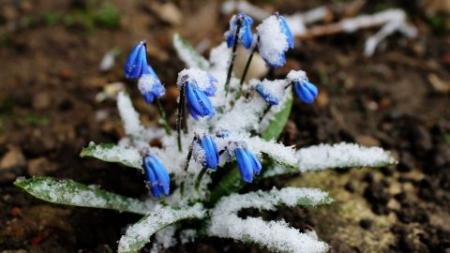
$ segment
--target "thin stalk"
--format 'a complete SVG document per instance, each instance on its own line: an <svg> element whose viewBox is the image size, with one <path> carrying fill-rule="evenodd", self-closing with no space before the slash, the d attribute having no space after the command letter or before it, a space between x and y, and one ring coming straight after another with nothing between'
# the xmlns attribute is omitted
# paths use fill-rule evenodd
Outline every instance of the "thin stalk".
<svg viewBox="0 0 450 253"><path fill-rule="evenodd" d="M181 153L182 151L181 135L182 121L183 117L185 117L184 113L185 101L185 86L183 83L180 88L180 92L177 109L177 123L176 121L177 139L178 149Z"/></svg>
<svg viewBox="0 0 450 253"><path fill-rule="evenodd" d="M238 40L239 35L241 26L241 21L239 18L237 21L237 26L236 31L234 35L234 42L232 50L231 59L231 61L228 69L227 76L225 84L225 96L227 96L229 91L229 85L232 73L233 67L234 67L234 63L236 56L236 52L237 48Z"/></svg>
<svg viewBox="0 0 450 253"><path fill-rule="evenodd" d="M170 128L166 114L166 113L162 105L160 100L158 99L156 99L156 102L159 114L160 114L160 122L163 126L167 134L170 135L172 134L171 128Z"/></svg>
<svg viewBox="0 0 450 253"><path fill-rule="evenodd" d="M245 80L247 74L251 63L254 55L257 49L256 44L252 49L252 50L249 56L244 69L243 74L240 81L238 95L237 93L236 99L239 99L242 94L243 84Z"/></svg>
<svg viewBox="0 0 450 253"><path fill-rule="evenodd" d="M193 146L196 140L197 140L197 136L195 134L194 137L190 145L187 156L185 165L184 170L185 171L187 171L188 170L190 161L192 157L193 150Z"/></svg>
<svg viewBox="0 0 450 253"><path fill-rule="evenodd" d="M195 182L195 188L197 191L200 185L200 183L202 179L206 173L208 169L207 168L203 168L197 178Z"/></svg>

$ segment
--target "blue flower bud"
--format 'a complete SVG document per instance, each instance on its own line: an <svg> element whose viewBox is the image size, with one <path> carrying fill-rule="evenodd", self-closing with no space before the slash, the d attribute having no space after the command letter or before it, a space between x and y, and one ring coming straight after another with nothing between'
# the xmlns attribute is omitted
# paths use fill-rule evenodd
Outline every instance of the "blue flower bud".
<svg viewBox="0 0 450 253"><path fill-rule="evenodd" d="M125 78L130 79L139 79L142 75L154 73L150 66L148 65L147 58L147 53L146 44L143 40L136 45L134 47L129 54L124 67Z"/></svg>
<svg viewBox="0 0 450 253"><path fill-rule="evenodd" d="M170 192L170 177L166 169L158 158L154 155L146 155L143 159L144 170L147 181L150 187L152 193L154 197L159 198L163 195L168 195Z"/></svg>
<svg viewBox="0 0 450 253"><path fill-rule="evenodd" d="M274 68L278 68L282 66L286 63L286 59L285 54L288 49L294 47L294 37L292 32L285 18L279 14L275 14L267 18L257 27L257 31L259 38L258 42L258 46L259 52L261 56L270 67Z"/></svg>
<svg viewBox="0 0 450 253"><path fill-rule="evenodd" d="M229 30L225 34L225 39L229 48L233 47L236 42L235 40L235 36L238 26L238 22L240 22L240 28L238 38L238 43L242 44L245 48L249 49L252 45L253 41L253 36L252 29L253 19L249 16L243 13L238 14L233 16L230 21L229 26Z"/></svg>
<svg viewBox="0 0 450 253"><path fill-rule="evenodd" d="M209 168L214 170L218 168L217 167L219 162L219 156L217 147L213 139L210 135L205 135L198 139L199 146L200 145L204 152L204 158L203 165L205 168Z"/></svg>
<svg viewBox="0 0 450 253"><path fill-rule="evenodd" d="M165 94L165 89L160 80L152 70L150 74L145 74L139 78L138 83L138 88L140 92L144 97L144 99L147 103L151 103L153 102L155 98L159 98Z"/></svg>
<svg viewBox="0 0 450 253"><path fill-rule="evenodd" d="M313 84L307 80L300 80L294 82L294 89L297 95L302 102L309 104L313 103L318 95L318 88Z"/></svg>
<svg viewBox="0 0 450 253"><path fill-rule="evenodd" d="M237 161L240 172L242 178L245 182L250 183L253 181L254 176L259 174L262 168L261 164L254 154L247 149L242 147L237 147L234 151L235 156Z"/></svg>
<svg viewBox="0 0 450 253"><path fill-rule="evenodd" d="M257 92L265 101L267 103L270 105L278 105L279 103L279 99L271 94L262 84L257 84L255 89L256 89Z"/></svg>
<svg viewBox="0 0 450 253"><path fill-rule="evenodd" d="M196 84L192 82L187 82L185 85L185 92L188 110L194 119L198 119L200 117L207 117L205 116L211 117L215 114L215 110L210 100L207 95L204 91L200 90Z"/></svg>

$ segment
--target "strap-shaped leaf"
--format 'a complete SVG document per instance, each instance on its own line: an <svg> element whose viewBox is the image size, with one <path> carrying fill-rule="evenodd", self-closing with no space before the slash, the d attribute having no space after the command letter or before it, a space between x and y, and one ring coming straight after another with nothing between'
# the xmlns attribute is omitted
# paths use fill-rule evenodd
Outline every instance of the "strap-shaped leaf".
<svg viewBox="0 0 450 253"><path fill-rule="evenodd" d="M129 227L126 232L119 241L118 252L121 253L132 253L137 252L142 248L150 241L150 237L155 233L160 230L176 222L187 219L202 219L205 215L205 211L200 203L194 206L183 209L176 209L166 206L157 205L154 209L135 224Z"/></svg>
<svg viewBox="0 0 450 253"><path fill-rule="evenodd" d="M81 157L91 157L96 158L103 161L119 163L124 165L128 167L131 167L142 170L142 157L136 149L129 147L124 147L113 144L108 143L98 144L91 142L88 147L83 148L80 154Z"/></svg>
<svg viewBox="0 0 450 253"><path fill-rule="evenodd" d="M263 139L267 140L276 139L279 137L283 130L289 118L293 103L293 99L291 95L290 97L286 99L283 105L283 109L282 109L275 114L274 115L270 120L270 122L268 126L262 131L261 136Z"/></svg>
<svg viewBox="0 0 450 253"><path fill-rule="evenodd" d="M179 34L175 34L173 38L173 44L176 50L179 57L188 67L193 68L199 68L205 70L209 68L209 62L202 56L186 41L181 38Z"/></svg>
<svg viewBox="0 0 450 253"><path fill-rule="evenodd" d="M255 243L261 246L266 247L275 252L290 252L294 253L309 252L319 253L327 251L328 247L326 243L320 241L313 236L307 233L301 233L297 230L290 227L285 221L274 221L268 222L264 221L260 218L248 217L245 219L238 217L238 213L241 209L248 208L256 208L262 210L273 210L279 205L285 205L289 207L299 206L313 206L331 203L332 199L326 193L314 188L298 188L288 187L279 190L275 189L267 192L263 191L252 192L245 194L235 194L222 198L213 209L211 213L211 221L207 231L209 235L227 238L231 238L245 242Z"/></svg>
<svg viewBox="0 0 450 253"><path fill-rule="evenodd" d="M110 209L116 210L122 212L128 212L140 214L146 214L151 209L152 204L148 202L143 202L136 199L123 196L100 189L94 186L85 185L68 179L62 180L46 177L35 177L30 179L20 179L16 180L15 185L19 187L35 197L45 201L57 204L86 207Z"/></svg>

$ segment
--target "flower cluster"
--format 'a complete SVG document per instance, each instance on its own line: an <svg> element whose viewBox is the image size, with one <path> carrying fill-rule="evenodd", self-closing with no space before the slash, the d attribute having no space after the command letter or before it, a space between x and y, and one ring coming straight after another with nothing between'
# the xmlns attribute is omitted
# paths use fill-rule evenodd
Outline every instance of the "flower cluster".
<svg viewBox="0 0 450 253"><path fill-rule="evenodd" d="M229 29L225 34L225 40L228 48L233 48L225 89L230 80L236 47L240 45L248 49L252 49L252 54L258 52L270 67L276 68L285 64L287 50L294 47L294 38L290 28L285 18L277 13L264 20L256 29L255 35L252 29L253 22L252 18L242 12L230 18ZM216 170L224 162L236 161L243 181L248 183L253 181L254 177L262 171L261 154L256 154L239 138L229 138L230 134L223 131L214 136L207 132L218 130L213 128L203 134L195 134L189 153L194 153L194 160L200 164L205 169ZM198 120L205 118L212 121L217 109L225 110L225 108L215 105L213 99L217 94L218 79L207 70L203 70L196 68L189 68L181 71L178 75L177 85L179 89L177 130L179 151L182 152L182 138L181 129L186 127L186 111L188 111L193 120ZM131 51L128 57L124 69L126 79L138 80L138 87L146 102L151 103L156 99L164 95L164 88L160 80L148 62L147 55L146 43L141 40ZM307 78L303 71L291 71L287 77L286 82L276 87L269 82L254 85L252 90L262 98L268 105L267 109L280 104L285 92L292 86L302 102L311 103L317 98L318 90ZM158 197L169 194L170 178L168 172L156 155L151 152L144 157L143 166L153 196ZM190 155L188 155L186 165L189 165ZM252 60L250 56L248 64ZM217 141L222 142L218 146Z"/></svg>
<svg viewBox="0 0 450 253"><path fill-rule="evenodd" d="M148 63L147 58L147 54L146 43L143 41L141 41L132 49L126 61L124 68L125 78L133 80L138 80L138 88L147 103L152 103L155 98L159 98L165 94L165 89L160 80L156 74L153 69Z"/></svg>

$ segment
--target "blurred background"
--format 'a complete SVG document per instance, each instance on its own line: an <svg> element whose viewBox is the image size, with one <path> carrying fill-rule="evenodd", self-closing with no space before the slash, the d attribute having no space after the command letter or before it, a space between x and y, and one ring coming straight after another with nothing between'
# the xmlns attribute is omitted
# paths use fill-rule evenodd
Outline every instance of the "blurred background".
<svg viewBox="0 0 450 253"><path fill-rule="evenodd" d="M127 196L142 197L147 194L142 174L118 166L79 157L78 152L92 140L96 142L114 142L124 135L112 96L115 90L125 87L132 95L136 107L142 114L146 125L157 125L156 107L145 104L134 84L123 79L122 65L129 50L138 41L147 39L150 63L166 85L167 93L162 102L171 115L171 124L175 123L175 108L178 92L175 85L177 73L185 67L172 48L172 36L177 31L207 57L208 50L222 41L234 5L220 1L180 1L22 0L0 0L0 253L49 252L113 252L126 225L138 220L139 216L112 211L56 206L37 200L15 188L12 183L17 177L50 176L74 179L87 184L98 184L104 188ZM251 187L270 188L274 185L314 186L330 192L336 201L333 205L316 209L285 209L260 214L252 209L243 214L284 219L300 230L314 228L319 237L331 245L331 252L450 252L450 73L450 2L446 0L406 0L384 1L342 0L325 1L313 0L296 1L256 0L249 2L262 11L292 15L323 7L326 15L307 28L328 28L340 20L395 8L405 10L408 24L417 29L417 36L411 39L396 32L379 43L372 57L364 55L365 41L381 29L381 25L348 33L341 31L297 37L295 50L289 51L287 64L273 73L273 78L283 78L290 69L304 69L320 90L319 98L312 107L297 102L280 141L300 147L321 143L354 142L369 146L379 146L392 151L399 160L398 166L371 170L364 169L321 172L282 178ZM268 252L253 246L222 239L206 238L170 249L165 252Z"/></svg>

